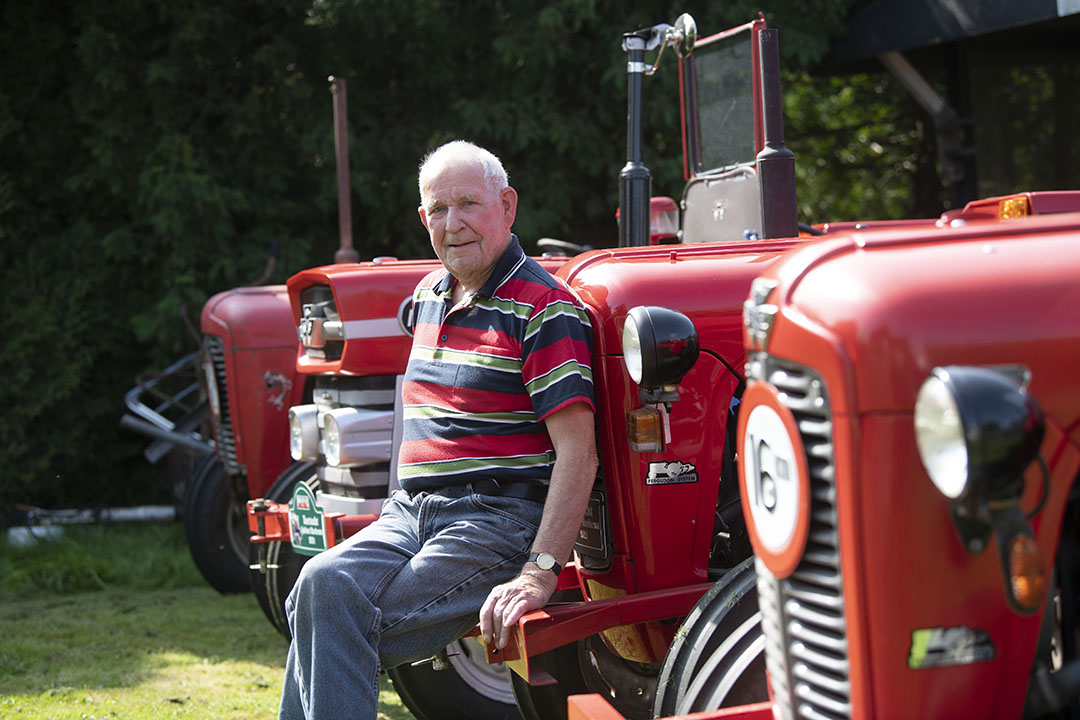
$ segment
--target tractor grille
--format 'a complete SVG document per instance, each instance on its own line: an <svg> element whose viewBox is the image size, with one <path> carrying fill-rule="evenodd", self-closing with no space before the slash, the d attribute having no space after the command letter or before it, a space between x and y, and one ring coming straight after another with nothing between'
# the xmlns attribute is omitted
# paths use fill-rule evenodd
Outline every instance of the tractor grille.
<svg viewBox="0 0 1080 720"><path fill-rule="evenodd" d="M795 416L807 454L810 474L811 515L808 542L803 558L791 576L779 581L757 560L758 593L766 645L766 661L777 705L786 720L801 718L837 720L851 717L849 666L836 505L832 420L823 380L812 370L759 353L750 360L750 377L772 383Z"/></svg>
<svg viewBox="0 0 1080 720"><path fill-rule="evenodd" d="M220 418L216 419L216 434L217 452L227 474L234 475L242 473L243 469L237 460L235 437L235 433L232 421L227 388L224 342L220 337L212 335L203 335L203 347L212 364L219 401Z"/></svg>

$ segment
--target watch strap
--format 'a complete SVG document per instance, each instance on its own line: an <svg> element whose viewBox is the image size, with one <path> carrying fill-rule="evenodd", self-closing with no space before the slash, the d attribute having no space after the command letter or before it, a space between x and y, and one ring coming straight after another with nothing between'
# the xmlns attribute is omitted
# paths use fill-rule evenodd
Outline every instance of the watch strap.
<svg viewBox="0 0 1080 720"><path fill-rule="evenodd" d="M535 564L542 569L547 569L553 572L557 576L561 573L563 566L553 559L555 558L549 553L534 553L529 554L527 561ZM551 566L550 568L546 568L541 565L539 560L541 556L546 556L546 558L550 558Z"/></svg>

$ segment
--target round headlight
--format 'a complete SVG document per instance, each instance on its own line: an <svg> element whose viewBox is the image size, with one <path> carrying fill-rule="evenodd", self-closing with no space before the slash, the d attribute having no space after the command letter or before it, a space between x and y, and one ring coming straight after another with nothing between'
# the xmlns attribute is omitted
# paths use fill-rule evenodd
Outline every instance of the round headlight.
<svg viewBox="0 0 1080 720"><path fill-rule="evenodd" d="M624 363L631 378L636 384L640 384L642 380L642 366L641 343L637 325L628 317L622 333L622 346Z"/></svg>
<svg viewBox="0 0 1080 720"><path fill-rule="evenodd" d="M1019 382L1003 372L988 368L965 366L936 367L922 384L915 403L914 418L916 441L922 462L935 486L947 497L954 500L974 495L990 499L1018 496L1022 488L1022 473L1038 452L1045 429L1041 410Z"/></svg>
<svg viewBox="0 0 1080 720"><path fill-rule="evenodd" d="M914 418L916 441L921 459L933 483L944 496L955 499L962 495L968 482L968 454L959 409L954 398L942 377L932 373L923 383L916 400Z"/></svg>
<svg viewBox="0 0 1080 720"><path fill-rule="evenodd" d="M680 312L657 306L636 306L628 312L622 333L623 357L629 374L636 384L646 389L676 386L695 363L699 353L699 338L692 321Z"/></svg>
<svg viewBox="0 0 1080 720"><path fill-rule="evenodd" d="M341 435L339 425L336 418L331 414L324 415L323 449L327 463L332 466L339 465L341 458Z"/></svg>
<svg viewBox="0 0 1080 720"><path fill-rule="evenodd" d="M318 447L319 435L317 406L310 404L291 407L288 412L290 455L295 460L317 460L319 451Z"/></svg>

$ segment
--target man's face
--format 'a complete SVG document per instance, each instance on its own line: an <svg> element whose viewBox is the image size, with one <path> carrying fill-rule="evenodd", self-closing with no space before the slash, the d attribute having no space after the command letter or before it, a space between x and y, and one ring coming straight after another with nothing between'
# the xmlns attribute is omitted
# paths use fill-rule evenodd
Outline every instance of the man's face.
<svg viewBox="0 0 1080 720"><path fill-rule="evenodd" d="M424 187L419 212L422 221L429 233L434 250L448 271L456 277L467 292L475 292L483 286L508 244L516 212L517 194L509 187L496 194L484 181L483 170L476 164L446 166L429 178Z"/></svg>

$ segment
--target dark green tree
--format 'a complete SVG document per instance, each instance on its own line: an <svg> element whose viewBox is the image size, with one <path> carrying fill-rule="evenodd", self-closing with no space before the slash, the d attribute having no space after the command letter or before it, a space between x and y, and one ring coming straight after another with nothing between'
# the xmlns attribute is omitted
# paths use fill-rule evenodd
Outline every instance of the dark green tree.
<svg viewBox="0 0 1080 720"><path fill-rule="evenodd" d="M749 21L760 7L743 0L733 3L578 0L524 3L499 0L453 3L442 0L320 0L306 6L281 0L157 3L111 0L95 3L43 2L5 5L0 14L0 277L3 289L0 413L0 504L19 501L56 506L92 501L127 502L152 497L155 488L139 451L145 442L118 430L122 396L140 370L160 368L195 346L179 314L194 318L211 293L251 282L260 273L271 245L282 248L272 282L281 282L298 269L331 261L337 242L331 99L325 78L332 73L347 79L354 237L360 255L430 256L417 215L416 166L424 153L448 138L464 137L489 147L502 157L522 198L517 228L527 247L543 235L608 247L616 242L617 175L625 160L625 56L620 47L622 33L691 12L705 35ZM653 171L655 194L680 196L683 184L676 73L673 62L648 81L645 161ZM769 23L780 28L785 66L799 70L823 54L851 0L777 0L767 9ZM803 196L810 219L832 215L811 194ZM797 138L803 118L791 108L790 135Z"/></svg>

